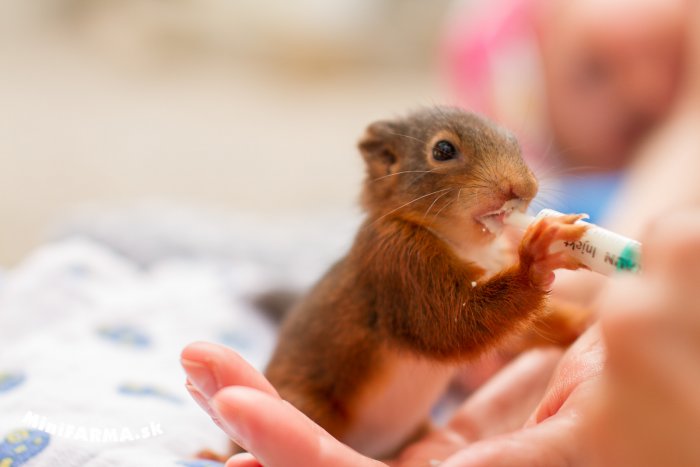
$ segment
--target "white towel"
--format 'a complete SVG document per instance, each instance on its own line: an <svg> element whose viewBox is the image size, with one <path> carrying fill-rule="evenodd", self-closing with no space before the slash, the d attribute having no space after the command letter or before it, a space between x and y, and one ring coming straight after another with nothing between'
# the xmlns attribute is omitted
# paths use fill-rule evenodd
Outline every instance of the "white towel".
<svg viewBox="0 0 700 467"><path fill-rule="evenodd" d="M202 466L219 464L192 460L195 453L204 448L225 452L228 440L184 390L184 374L179 364L179 353L186 344L200 339L231 345L257 367L262 368L273 346L274 329L245 299L266 284L266 272L254 263L224 264L203 259L164 260L145 270L95 243L83 240L67 240L42 247L18 268L0 275L0 439L0 467L139 466Z"/></svg>

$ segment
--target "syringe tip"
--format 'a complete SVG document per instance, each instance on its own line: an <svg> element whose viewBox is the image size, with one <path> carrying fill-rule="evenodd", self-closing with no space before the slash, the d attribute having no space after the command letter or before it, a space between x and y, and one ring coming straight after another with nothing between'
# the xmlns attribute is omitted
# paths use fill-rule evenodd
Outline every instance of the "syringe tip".
<svg viewBox="0 0 700 467"><path fill-rule="evenodd" d="M504 221L507 224L522 230L525 230L535 219L534 217L518 211L515 211L508 216Z"/></svg>

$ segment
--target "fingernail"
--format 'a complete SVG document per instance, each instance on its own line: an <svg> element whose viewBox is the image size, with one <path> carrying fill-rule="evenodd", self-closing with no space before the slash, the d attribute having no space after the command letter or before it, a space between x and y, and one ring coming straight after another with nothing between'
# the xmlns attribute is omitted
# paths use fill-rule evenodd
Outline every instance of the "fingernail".
<svg viewBox="0 0 700 467"><path fill-rule="evenodd" d="M220 402L216 399L212 401L212 409L216 415L217 423L229 436L234 442L245 449L249 449L249 437L247 431L244 427L240 426L235 420L223 417L221 411Z"/></svg>
<svg viewBox="0 0 700 467"><path fill-rule="evenodd" d="M219 386L213 373L207 366L199 362L183 359L182 358L181 363L188 375L188 379L201 395L208 399L209 399L218 391Z"/></svg>
<svg viewBox="0 0 700 467"><path fill-rule="evenodd" d="M218 415L211 407L208 402L197 389L197 388L193 386L189 380L188 380L185 385L186 388L197 404L210 416L213 421L222 431L226 431L226 427L222 425Z"/></svg>
<svg viewBox="0 0 700 467"><path fill-rule="evenodd" d="M212 410L207 401L203 396L197 389L197 388L193 386L188 379L185 386L191 396L200 407L208 414L213 417L215 416Z"/></svg>

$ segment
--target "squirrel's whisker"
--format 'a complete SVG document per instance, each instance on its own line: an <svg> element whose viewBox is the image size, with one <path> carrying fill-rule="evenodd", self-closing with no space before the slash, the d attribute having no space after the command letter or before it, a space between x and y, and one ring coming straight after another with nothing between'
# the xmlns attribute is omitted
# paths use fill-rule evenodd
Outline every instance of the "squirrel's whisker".
<svg viewBox="0 0 700 467"><path fill-rule="evenodd" d="M452 188L446 188L444 189L435 191L419 197L396 208L383 215L374 221L373 224L381 220L397 211L418 201L432 195L454 189Z"/></svg>
<svg viewBox="0 0 700 467"><path fill-rule="evenodd" d="M448 192L445 192L436 197L426 211L426 212L423 217L423 221L427 217L430 211L434 206L438 200L447 195L451 192L450 191L446 191Z"/></svg>

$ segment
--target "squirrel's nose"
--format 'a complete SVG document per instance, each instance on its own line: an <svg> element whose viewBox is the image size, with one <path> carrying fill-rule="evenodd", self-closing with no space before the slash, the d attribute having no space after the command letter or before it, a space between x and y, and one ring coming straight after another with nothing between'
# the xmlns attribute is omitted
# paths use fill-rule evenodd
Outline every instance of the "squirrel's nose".
<svg viewBox="0 0 700 467"><path fill-rule="evenodd" d="M511 180L502 180L499 184L499 189L506 199L520 199L529 200L535 197L537 190L537 183L532 176L515 182Z"/></svg>

